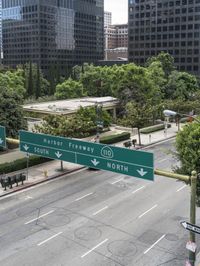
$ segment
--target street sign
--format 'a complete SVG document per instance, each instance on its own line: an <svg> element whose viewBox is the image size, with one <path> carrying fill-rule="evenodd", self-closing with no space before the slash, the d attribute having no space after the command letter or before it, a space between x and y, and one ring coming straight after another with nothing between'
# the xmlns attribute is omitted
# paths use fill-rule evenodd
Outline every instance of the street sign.
<svg viewBox="0 0 200 266"><path fill-rule="evenodd" d="M0 126L0 145L1 147L5 147L6 149L6 132L5 127L1 126Z"/></svg>
<svg viewBox="0 0 200 266"><path fill-rule="evenodd" d="M184 228L195 233L200 234L200 227L196 225L189 223L185 221L182 221L181 224Z"/></svg>
<svg viewBox="0 0 200 266"><path fill-rule="evenodd" d="M20 131L20 150L27 153L35 154L41 156L50 158L74 163L79 164L93 168L110 171L145 179L150 180L154 180L154 168L153 153L122 148L95 143L74 139L54 136L50 135L34 133L25 131Z"/></svg>

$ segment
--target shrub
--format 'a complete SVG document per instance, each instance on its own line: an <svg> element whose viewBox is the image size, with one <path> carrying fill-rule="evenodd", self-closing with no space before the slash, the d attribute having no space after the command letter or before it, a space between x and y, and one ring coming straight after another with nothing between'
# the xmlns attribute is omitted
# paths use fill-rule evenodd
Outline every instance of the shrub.
<svg viewBox="0 0 200 266"><path fill-rule="evenodd" d="M111 144L119 142L125 140L130 139L130 133L128 132L121 132L123 133L108 136L102 137L100 139L100 143L105 144Z"/></svg>
<svg viewBox="0 0 200 266"><path fill-rule="evenodd" d="M0 174L7 173L8 173L21 170L26 168L27 166L27 158L20 158L22 159L18 159L12 162L11 162L0 164ZM29 159L29 167L43 163L51 160L52 159L41 157L35 156L31 156Z"/></svg>
<svg viewBox="0 0 200 266"><path fill-rule="evenodd" d="M140 133L146 134L161 130L164 130L165 129L165 125L163 124L161 125L156 125L144 128L140 130ZM169 124L166 126L169 128L172 126Z"/></svg>

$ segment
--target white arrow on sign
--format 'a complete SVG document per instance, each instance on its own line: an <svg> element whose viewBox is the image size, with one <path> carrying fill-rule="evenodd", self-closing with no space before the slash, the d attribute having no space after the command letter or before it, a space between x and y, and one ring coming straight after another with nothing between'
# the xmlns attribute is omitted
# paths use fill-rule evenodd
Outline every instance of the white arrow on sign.
<svg viewBox="0 0 200 266"><path fill-rule="evenodd" d="M62 155L62 152L61 154L58 150L55 154L59 159Z"/></svg>
<svg viewBox="0 0 200 266"><path fill-rule="evenodd" d="M0 137L0 144L3 144L3 141Z"/></svg>
<svg viewBox="0 0 200 266"><path fill-rule="evenodd" d="M26 143L23 147L26 151L30 148L28 147Z"/></svg>
<svg viewBox="0 0 200 266"><path fill-rule="evenodd" d="M93 160L90 161L92 162L94 166L97 166L100 162L96 160L96 158Z"/></svg>
<svg viewBox="0 0 200 266"><path fill-rule="evenodd" d="M137 171L142 177L148 173L147 171L146 173L142 167L139 171L138 169Z"/></svg>

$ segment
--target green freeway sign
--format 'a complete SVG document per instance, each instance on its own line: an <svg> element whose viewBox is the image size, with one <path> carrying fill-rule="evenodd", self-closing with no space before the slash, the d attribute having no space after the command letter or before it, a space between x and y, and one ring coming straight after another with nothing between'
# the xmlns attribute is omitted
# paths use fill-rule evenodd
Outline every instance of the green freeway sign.
<svg viewBox="0 0 200 266"><path fill-rule="evenodd" d="M151 153L112 146L109 146L97 143L88 142L75 139L54 136L50 135L34 133L25 131L20 131L20 149L21 151L41 156L50 158L74 163L79 164L90 167L119 173L136 177L150 180L154 180L154 167L153 154Z"/></svg>
<svg viewBox="0 0 200 266"><path fill-rule="evenodd" d="M6 147L6 132L5 127L1 126L0 127L0 146L2 147Z"/></svg>

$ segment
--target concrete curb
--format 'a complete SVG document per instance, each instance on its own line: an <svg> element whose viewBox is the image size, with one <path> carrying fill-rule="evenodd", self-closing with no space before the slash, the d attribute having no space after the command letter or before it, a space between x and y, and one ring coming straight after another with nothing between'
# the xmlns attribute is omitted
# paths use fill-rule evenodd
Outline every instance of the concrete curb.
<svg viewBox="0 0 200 266"><path fill-rule="evenodd" d="M176 137L176 135L170 137L157 141L153 142L149 144L147 144L143 146L142 146L138 149L143 149L148 148L156 144L158 144L166 141L172 139Z"/></svg>
<svg viewBox="0 0 200 266"><path fill-rule="evenodd" d="M8 195L13 194L16 192L24 190L28 188L36 186L36 185L44 183L49 181L63 176L80 170L85 168L87 167L78 167L80 168L70 170L57 175L54 175L50 177L33 183L26 185L24 185L24 186L17 189L15 189L4 194L0 195L0 198L2 198Z"/></svg>

